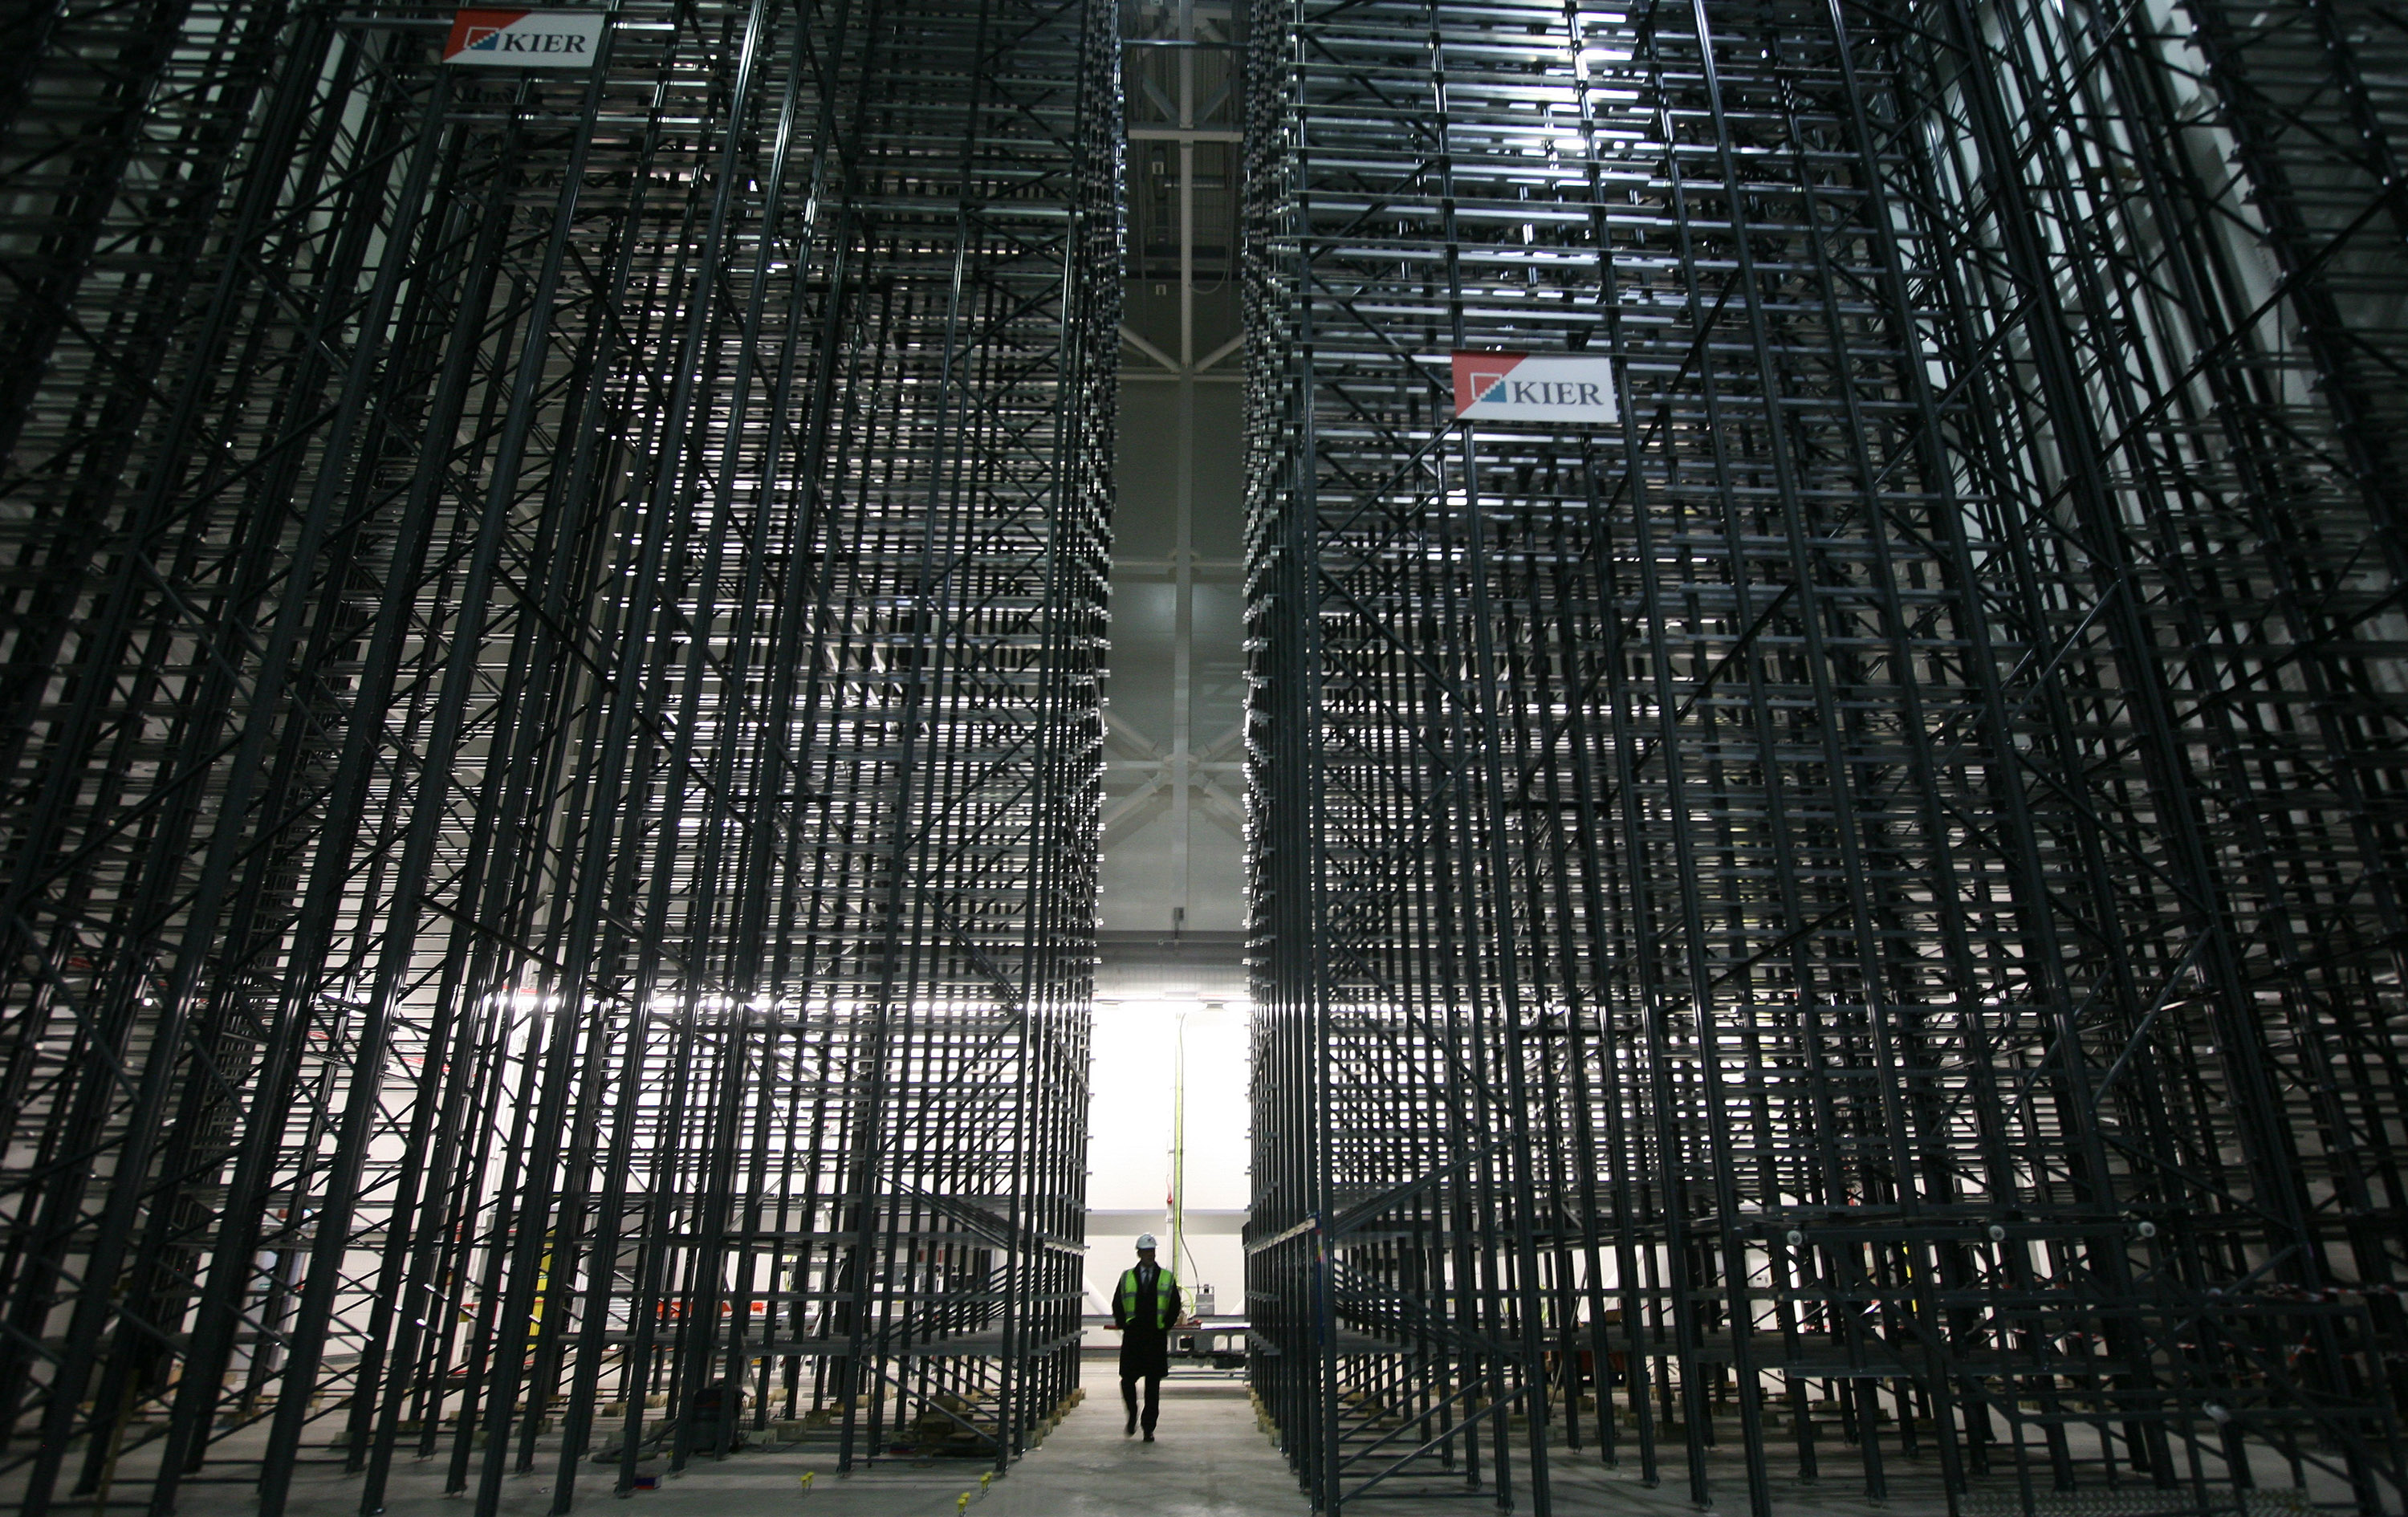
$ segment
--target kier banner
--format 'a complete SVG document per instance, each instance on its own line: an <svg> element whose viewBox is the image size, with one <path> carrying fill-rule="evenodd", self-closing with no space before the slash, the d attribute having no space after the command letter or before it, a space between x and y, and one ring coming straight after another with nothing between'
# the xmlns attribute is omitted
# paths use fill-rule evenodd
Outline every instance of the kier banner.
<svg viewBox="0 0 2408 1517"><path fill-rule="evenodd" d="M458 9L444 50L443 61L446 64L511 68L590 69L598 54L605 17L601 10L554 11Z"/></svg>
<svg viewBox="0 0 2408 1517"><path fill-rule="evenodd" d="M1601 425L1616 422L1618 416L1608 357L1574 353L1454 352L1452 362L1455 417L1467 421L1563 422Z"/></svg>

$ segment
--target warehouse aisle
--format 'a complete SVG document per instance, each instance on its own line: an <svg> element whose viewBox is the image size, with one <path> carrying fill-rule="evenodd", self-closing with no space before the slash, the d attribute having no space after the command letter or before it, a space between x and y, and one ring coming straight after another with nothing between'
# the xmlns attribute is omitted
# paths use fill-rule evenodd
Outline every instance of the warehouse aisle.
<svg viewBox="0 0 2408 1517"><path fill-rule="evenodd" d="M1309 1508L1295 1478L1268 1438L1257 1430L1243 1383L1232 1381L1166 1381L1156 1443L1124 1436L1117 1381L1108 1364L1086 1367L1089 1395L1042 1448L1026 1458L981 1502L972 1503L982 1517L1125 1517L1134 1510L1159 1517L1303 1517Z"/></svg>
<svg viewBox="0 0 2408 1517"><path fill-rule="evenodd" d="M883 1467L849 1478L820 1474L809 1495L796 1499L782 1481L775 1504L695 1501L745 1463L741 1456L707 1473L701 1468L657 1496L638 1496L657 1508L693 1506L679 1517L728 1517L735 1511L784 1510L801 1517L941 1517L966 1510L973 1517L1306 1517L1309 1507L1281 1455L1255 1425L1244 1385L1235 1381L1175 1381L1166 1383L1156 1443L1125 1436L1117 1386L1109 1363L1085 1367L1089 1395L1048 1440L982 1494L974 1468Z"/></svg>

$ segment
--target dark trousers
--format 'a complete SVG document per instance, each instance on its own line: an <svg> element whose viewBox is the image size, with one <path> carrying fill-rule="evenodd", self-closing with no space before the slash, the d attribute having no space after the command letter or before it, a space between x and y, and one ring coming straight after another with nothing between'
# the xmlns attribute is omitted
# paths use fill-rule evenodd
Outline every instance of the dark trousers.
<svg viewBox="0 0 2408 1517"><path fill-rule="evenodd" d="M1142 1376L1144 1390L1141 1421L1142 1429L1151 1433L1157 1425L1159 1410L1159 1394L1163 1377L1159 1373ZM1125 1408L1132 1416L1140 1415L1138 1390L1140 1377L1124 1373L1120 1381Z"/></svg>

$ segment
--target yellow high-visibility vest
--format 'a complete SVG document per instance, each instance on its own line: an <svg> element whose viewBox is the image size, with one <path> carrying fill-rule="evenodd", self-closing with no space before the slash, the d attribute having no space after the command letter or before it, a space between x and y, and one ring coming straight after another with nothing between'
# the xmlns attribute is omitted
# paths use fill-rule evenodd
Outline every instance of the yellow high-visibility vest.
<svg viewBox="0 0 2408 1517"><path fill-rule="evenodd" d="M1177 1290L1175 1279L1168 1269L1158 1270L1155 1282L1155 1307L1160 1318L1158 1327L1168 1330L1175 1322L1173 1307ZM1120 1279L1116 1294L1118 1318L1125 1324L1134 1325L1140 1287L1136 1267L1131 1267Z"/></svg>

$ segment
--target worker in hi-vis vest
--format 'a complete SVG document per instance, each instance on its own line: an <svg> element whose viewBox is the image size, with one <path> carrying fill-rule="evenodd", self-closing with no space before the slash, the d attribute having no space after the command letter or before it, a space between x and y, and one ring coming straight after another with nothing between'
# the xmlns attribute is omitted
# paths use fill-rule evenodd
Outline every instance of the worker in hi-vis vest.
<svg viewBox="0 0 2408 1517"><path fill-rule="evenodd" d="M1137 1238L1138 1264L1123 1272L1112 1298L1112 1324L1124 1334L1120 1356L1120 1380L1128 1417L1124 1436L1137 1434L1141 1423L1137 1381L1143 1380L1142 1426L1145 1441L1154 1441L1158 1419L1160 1384L1168 1369L1169 1330L1182 1321L1182 1302L1175 1276L1156 1265L1156 1238L1149 1233Z"/></svg>

